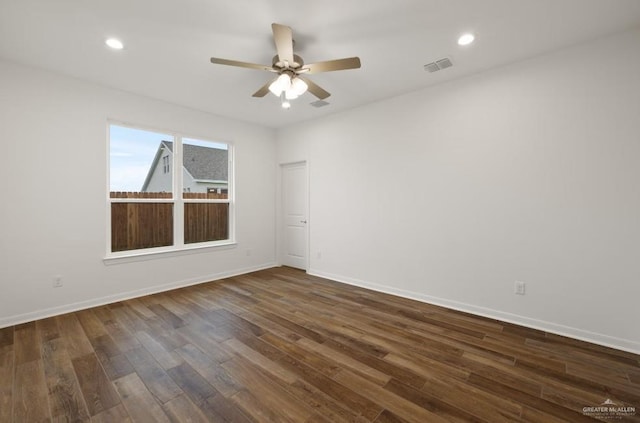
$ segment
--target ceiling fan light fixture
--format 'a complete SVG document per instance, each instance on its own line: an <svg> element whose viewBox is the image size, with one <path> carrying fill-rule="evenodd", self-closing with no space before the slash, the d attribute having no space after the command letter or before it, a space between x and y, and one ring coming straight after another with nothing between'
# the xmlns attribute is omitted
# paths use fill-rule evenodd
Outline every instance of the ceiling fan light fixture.
<svg viewBox="0 0 640 423"><path fill-rule="evenodd" d="M278 96L279 97L282 91L282 89L281 91L275 81L269 87L269 91L276 96Z"/></svg>
<svg viewBox="0 0 640 423"><path fill-rule="evenodd" d="M284 109L289 109L291 106L289 99L288 100L284 91L282 91L280 96L281 102L281 107Z"/></svg>
<svg viewBox="0 0 640 423"><path fill-rule="evenodd" d="M282 93L290 89L291 85L291 79L289 75L285 73L281 73L275 81L273 81L269 87L269 91L271 91L276 96L280 97Z"/></svg>
<svg viewBox="0 0 640 423"><path fill-rule="evenodd" d="M298 78L294 78L292 81L290 90L294 91L297 97L303 94L307 91L308 87L308 85L302 79Z"/></svg>
<svg viewBox="0 0 640 423"><path fill-rule="evenodd" d="M288 100L294 100L306 92L309 86L300 78L294 77L291 81L290 86L284 92L285 98Z"/></svg>
<svg viewBox="0 0 640 423"><path fill-rule="evenodd" d="M298 98L298 94L291 88L289 90L285 91L285 98L288 100L294 100Z"/></svg>

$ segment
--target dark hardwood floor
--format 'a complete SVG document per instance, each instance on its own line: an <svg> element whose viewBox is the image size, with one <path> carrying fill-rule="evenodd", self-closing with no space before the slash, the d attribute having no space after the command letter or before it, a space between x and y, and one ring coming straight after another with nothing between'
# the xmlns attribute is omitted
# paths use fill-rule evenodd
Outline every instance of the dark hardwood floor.
<svg viewBox="0 0 640 423"><path fill-rule="evenodd" d="M619 406L636 407L637 414L617 420L601 415L603 421L640 421L640 356L628 353L312 277L294 269L278 268L0 329L0 422L81 421L110 422L377 422L583 422L596 420L582 413L584 407L597 407L609 399Z"/></svg>

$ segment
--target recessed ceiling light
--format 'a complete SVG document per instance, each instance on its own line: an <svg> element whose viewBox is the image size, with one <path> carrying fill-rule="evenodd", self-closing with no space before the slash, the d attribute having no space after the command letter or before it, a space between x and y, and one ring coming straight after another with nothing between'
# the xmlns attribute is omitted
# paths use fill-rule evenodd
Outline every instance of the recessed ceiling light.
<svg viewBox="0 0 640 423"><path fill-rule="evenodd" d="M475 40L475 36L473 34L469 33L464 33L466 34L461 35L458 40L458 44L461 46L465 46L470 44Z"/></svg>
<svg viewBox="0 0 640 423"><path fill-rule="evenodd" d="M120 50L124 47L122 42L119 40L114 38L110 38L105 41L105 44L111 48L116 50Z"/></svg>

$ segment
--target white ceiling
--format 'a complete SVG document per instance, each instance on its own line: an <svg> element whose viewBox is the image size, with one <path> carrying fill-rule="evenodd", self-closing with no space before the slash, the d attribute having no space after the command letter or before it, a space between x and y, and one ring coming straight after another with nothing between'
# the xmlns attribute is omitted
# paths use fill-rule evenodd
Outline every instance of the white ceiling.
<svg viewBox="0 0 640 423"><path fill-rule="evenodd" d="M324 0L320 1L276 0L0 0L0 58L43 68L188 107L273 127L279 127L401 94L640 25L640 0L394 0ZM317 108L308 105L316 98L308 93L294 101L291 110L282 110L273 94L259 100L250 96L272 76L267 72L216 65L209 62L211 56L269 65L275 52L270 25L274 22L291 26L296 40L295 50L307 63L353 56L361 57L362 69L308 76L332 94L329 107ZM423 65L446 56L452 59L455 67L431 74L423 71ZM463 49L456 44L457 36L466 30L476 34L476 43ZM125 44L125 50L115 52L104 45L106 37L119 37Z"/></svg>

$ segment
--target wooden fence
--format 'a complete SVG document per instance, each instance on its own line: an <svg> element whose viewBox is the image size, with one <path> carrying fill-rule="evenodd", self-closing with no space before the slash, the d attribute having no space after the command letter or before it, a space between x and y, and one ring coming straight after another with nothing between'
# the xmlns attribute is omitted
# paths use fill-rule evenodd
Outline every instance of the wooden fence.
<svg viewBox="0 0 640 423"><path fill-rule="evenodd" d="M124 202L112 202L111 207L111 242L113 252L166 246L174 245L173 233L174 204L146 202L142 203ZM184 193L184 243L187 244L228 239L229 235L229 203L189 203L189 199L228 199L227 194L207 193ZM172 198L171 193L110 192L110 197L121 199L163 199Z"/></svg>

